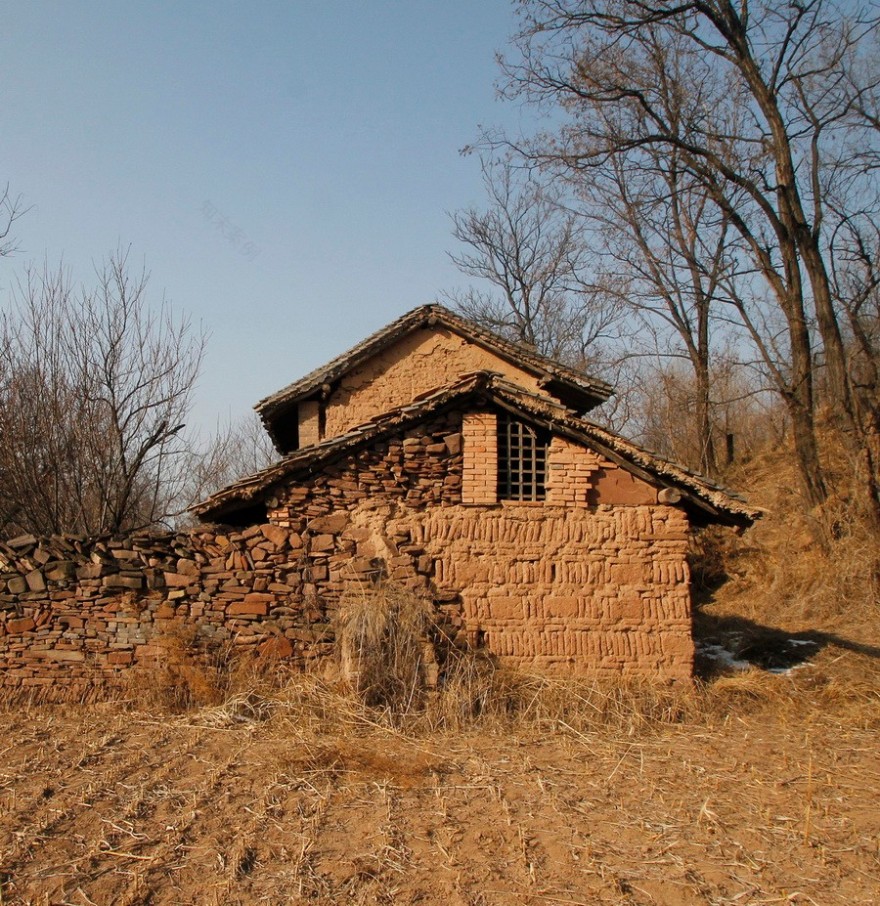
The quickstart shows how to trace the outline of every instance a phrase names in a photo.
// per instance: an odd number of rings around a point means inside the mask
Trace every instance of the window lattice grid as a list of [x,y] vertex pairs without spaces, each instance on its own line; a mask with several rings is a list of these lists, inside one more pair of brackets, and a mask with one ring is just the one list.
[[500,415],[498,421],[498,499],[521,501],[539,501],[545,498],[546,455],[548,442],[546,434],[535,429],[506,415]]

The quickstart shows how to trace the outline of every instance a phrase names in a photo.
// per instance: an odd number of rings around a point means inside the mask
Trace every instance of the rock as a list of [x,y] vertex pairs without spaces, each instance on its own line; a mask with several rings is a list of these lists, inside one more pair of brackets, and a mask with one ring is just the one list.
[[103,578],[102,583],[103,587],[108,588],[117,588],[138,589],[142,588],[143,581],[142,577],[121,575],[108,575]]
[[192,576],[178,573],[164,572],[164,578],[166,586],[173,588],[182,588],[195,583],[196,579]]
[[284,547],[288,540],[290,534],[288,530],[276,525],[271,524],[261,525],[260,529],[264,537],[273,544],[279,550]]
[[[244,600],[230,603],[226,610],[227,616],[232,617],[242,615],[264,616],[268,614],[269,607],[269,603],[264,601],[250,601]],[[261,597],[271,597],[269,596],[258,596]]]
[[111,665],[122,666],[128,666],[132,664],[133,660],[133,652],[129,651],[112,651],[107,654],[107,663]]
[[337,534],[344,530],[350,520],[349,514],[345,512],[339,512],[313,519],[309,522],[308,527],[309,531],[316,535],[333,534]]
[[188,558],[182,558],[177,561],[177,573],[186,576],[198,576],[200,572],[200,568],[196,561]]
[[46,590],[46,584],[45,579],[41,571],[37,569],[32,571],[25,576],[25,580],[30,591],[37,592],[41,592]]
[[34,545],[37,543],[37,538],[31,534],[27,534],[18,536],[5,542],[8,547],[18,550],[19,549]]
[[334,546],[334,535],[330,534],[320,534],[312,538],[310,548],[311,552],[319,552],[331,550]]
[[76,567],[74,561],[57,561],[48,565],[44,574],[49,581],[58,582],[73,578],[76,572]]

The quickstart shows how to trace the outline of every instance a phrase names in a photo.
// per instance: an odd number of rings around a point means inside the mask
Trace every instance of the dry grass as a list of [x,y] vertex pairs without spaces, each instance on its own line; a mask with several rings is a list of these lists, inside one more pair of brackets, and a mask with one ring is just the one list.
[[367,705],[380,707],[390,714],[406,715],[421,705],[424,692],[436,677],[429,676],[428,669],[437,662],[432,644],[433,610],[431,601],[392,583],[384,583],[374,587],[366,586],[343,602],[337,615],[337,647],[341,662],[342,674],[356,695]]
[[836,663],[828,656],[823,684],[803,671],[786,677],[753,671],[678,691],[645,685],[611,686],[514,676],[472,662],[472,679],[428,696],[423,708],[402,716],[315,677],[297,676],[285,686],[254,680],[221,703],[176,713],[126,704],[0,708],[3,757],[0,769],[0,888],[5,906],[32,904],[250,904],[254,903],[399,904],[646,904],[871,903],[880,882],[878,823],[880,762],[875,739],[880,711],[876,684],[855,682],[862,655],[846,651]]

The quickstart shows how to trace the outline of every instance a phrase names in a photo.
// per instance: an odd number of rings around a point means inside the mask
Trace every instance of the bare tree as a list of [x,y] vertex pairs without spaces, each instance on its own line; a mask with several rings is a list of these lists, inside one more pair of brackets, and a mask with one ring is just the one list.
[[637,0],[522,0],[523,26],[518,38],[520,57],[507,65],[509,90],[537,102],[561,106],[568,118],[562,129],[517,148],[530,159],[575,175],[602,170],[623,156],[649,167],[658,153],[672,155],[726,220],[736,240],[740,276],[748,282],[738,299],[773,305],[773,311],[750,318],[747,333],[781,325],[784,332],[760,336],[776,368],[777,388],[788,406],[805,497],[812,505],[824,502],[828,491],[818,452],[815,381],[816,351],[821,350],[827,390],[843,436],[861,453],[861,484],[880,525],[880,486],[873,438],[878,432],[853,385],[851,363],[829,268],[829,222],[833,217],[831,197],[851,208],[854,198],[875,197],[878,137],[874,103],[880,72],[870,53],[878,21],[878,5],[811,0],[791,4],[780,0],[693,0],[647,3]]
[[577,214],[565,208],[561,192],[538,181],[535,175],[514,168],[509,161],[485,160],[481,161],[488,206],[483,209],[471,208],[452,214],[453,235],[462,245],[464,250],[449,256],[463,274],[489,283],[489,291],[474,288],[450,298],[465,315],[507,337],[575,367],[585,367],[598,353],[600,345],[616,336],[621,312],[619,296],[590,278],[590,255]]
[[713,358],[723,334],[718,316],[725,279],[731,269],[728,220],[681,165],[676,153],[665,154],[650,148],[646,155],[620,155],[610,159],[606,167],[574,182],[584,204],[584,217],[592,224],[596,253],[603,267],[616,276],[614,282],[626,288],[621,303],[635,312],[644,327],[633,340],[633,348],[641,348],[645,356],[686,362],[692,374],[688,407],[672,417],[683,424],[668,426],[669,430],[692,432],[697,442],[689,447],[697,455],[687,457],[688,464],[708,474],[717,474],[719,464],[716,449],[714,414],[722,402],[713,391]]
[[60,270],[29,271],[15,298],[13,310],[3,319],[0,347],[0,495],[6,531],[97,533],[134,529],[160,523],[172,514],[186,477],[186,446],[182,433],[204,348],[205,334],[194,334],[187,319],[176,317],[167,303],[151,309],[146,302],[147,273],[132,274],[125,251],[112,255],[98,272],[97,287],[74,291],[66,274]]
[[257,415],[253,412],[237,421],[219,425],[211,438],[192,457],[192,463],[189,471],[190,481],[186,494],[189,505],[199,502],[218,490],[246,476],[254,474],[277,461],[278,456],[271,439]]
[[0,257],[5,257],[10,255],[18,249],[17,242],[11,234],[13,225],[25,212],[20,196],[12,197],[8,182],[0,193]]

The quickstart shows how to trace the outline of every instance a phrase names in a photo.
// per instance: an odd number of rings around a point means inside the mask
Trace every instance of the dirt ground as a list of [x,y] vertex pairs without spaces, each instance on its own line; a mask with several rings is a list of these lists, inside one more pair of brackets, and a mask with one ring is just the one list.
[[805,670],[786,675],[721,679],[698,707],[672,720],[567,723],[564,719],[477,723],[461,732],[409,732],[343,716],[305,721],[279,697],[255,708],[239,702],[175,715],[115,704],[4,706],[0,717],[0,904],[25,904],[362,904],[771,904],[868,904],[880,898],[880,701],[875,683],[857,679],[874,665],[866,656],[828,646],[820,657],[830,671],[846,663],[849,686],[828,672],[820,683]]

